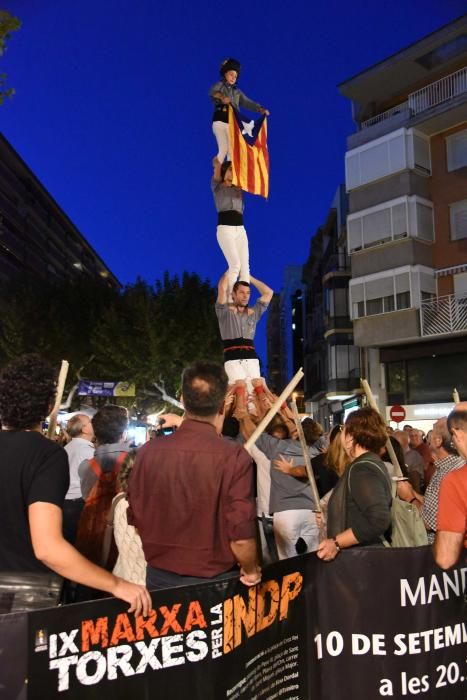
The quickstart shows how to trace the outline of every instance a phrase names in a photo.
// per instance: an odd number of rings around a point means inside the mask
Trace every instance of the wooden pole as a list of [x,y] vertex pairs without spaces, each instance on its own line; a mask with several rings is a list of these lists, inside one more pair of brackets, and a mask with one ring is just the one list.
[[456,404],[460,402],[460,397],[457,388],[454,388],[453,391],[453,400]]
[[50,414],[47,435],[48,439],[53,439],[55,432],[56,422],[64,391],[69,365],[68,361],[62,360],[58,381],[57,386],[57,391],[54,406]]
[[268,412],[260,422],[253,433],[244,445],[245,449],[249,450],[279,410],[284,401],[288,398],[303,377],[304,375],[302,368],[301,367],[271,407]]
[[306,469],[314,501],[316,506],[314,512],[322,513],[321,508],[320,499],[311,463],[308,446],[305,439],[302,424],[298,412],[297,406],[295,401],[291,401],[291,406],[303,454]]
[[[390,457],[392,463],[395,469],[396,476],[402,477],[403,476],[401,468],[395,453],[391,442],[389,436],[388,436],[386,444],[386,448]],[[377,405],[370,387],[366,379],[361,379],[360,381],[370,406],[379,413],[380,413],[379,409]]]

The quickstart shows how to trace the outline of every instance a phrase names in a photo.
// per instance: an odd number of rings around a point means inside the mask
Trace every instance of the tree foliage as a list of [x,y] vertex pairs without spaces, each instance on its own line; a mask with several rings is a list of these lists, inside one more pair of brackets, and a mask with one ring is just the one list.
[[58,365],[62,358],[71,362],[67,385],[71,386],[76,379],[76,371],[84,364],[86,378],[98,380],[127,380],[136,382],[139,406],[149,410],[159,403],[151,393],[157,393],[153,384],[163,379],[168,394],[175,395],[179,389],[181,372],[186,365],[199,358],[222,361],[221,347],[214,308],[215,292],[208,282],[200,280],[199,275],[184,273],[181,280],[167,274],[152,287],[141,279],[119,291],[108,287],[99,281],[55,282],[24,278],[0,291],[0,365],[21,353],[37,351]]
[[[11,37],[11,33],[18,30],[21,26],[21,21],[5,10],[0,10],[0,55],[1,57],[7,49],[7,42]],[[0,73],[0,103],[1,105],[6,97],[12,97],[15,92],[13,88],[7,88],[7,77],[5,73]]]

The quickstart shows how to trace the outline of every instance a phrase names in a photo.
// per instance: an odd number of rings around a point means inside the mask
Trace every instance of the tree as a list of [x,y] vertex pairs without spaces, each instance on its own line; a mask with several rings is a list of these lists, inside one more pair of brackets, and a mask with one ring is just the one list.
[[[21,26],[21,21],[5,10],[0,10],[0,56],[2,56],[7,49],[7,42],[11,37],[11,33],[18,30]],[[15,92],[13,88],[8,88],[6,84],[7,80],[7,77],[5,73],[0,73],[0,103],[1,105],[6,97],[11,98]]]
[[109,288],[103,282],[85,278],[74,281],[51,281],[24,277],[0,289],[0,367],[19,354],[33,351],[38,352],[58,366],[61,359],[70,361],[67,390],[75,383],[77,371],[85,364],[83,374],[87,379],[136,382],[137,390],[137,409],[143,412],[151,412],[166,405],[154,385],[162,380],[168,395],[174,396],[178,393],[182,369],[197,359],[223,361],[214,307],[215,291],[207,281],[202,281],[197,274],[184,273],[181,280],[166,273],[153,287],[140,279],[121,290]]

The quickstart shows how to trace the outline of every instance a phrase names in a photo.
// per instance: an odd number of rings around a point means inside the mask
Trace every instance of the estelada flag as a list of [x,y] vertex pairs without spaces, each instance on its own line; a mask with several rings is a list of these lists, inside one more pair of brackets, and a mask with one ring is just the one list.
[[265,114],[256,120],[250,120],[232,107],[229,110],[229,132],[233,179],[233,184],[250,193],[260,195],[267,198],[269,190],[269,157],[267,145],[267,123]]

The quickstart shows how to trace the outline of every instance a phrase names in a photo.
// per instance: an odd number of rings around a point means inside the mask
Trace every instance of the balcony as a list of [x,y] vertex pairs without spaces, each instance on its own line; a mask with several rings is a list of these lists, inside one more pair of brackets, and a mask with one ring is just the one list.
[[[445,77],[409,94],[407,100],[381,113],[361,122],[361,131],[373,127],[383,126],[388,121],[391,125],[390,130],[397,128],[407,123],[410,118],[416,117],[433,108],[453,100],[467,93],[467,66]],[[374,138],[381,134],[374,134]]]
[[419,90],[410,94],[408,98],[408,105],[412,115],[416,115],[422,112],[452,99],[467,91],[467,67],[465,67],[435,82],[430,84]]
[[423,302],[420,309],[420,319],[421,335],[425,337],[430,336],[448,335],[456,333],[467,333],[467,294],[458,296],[452,295],[441,296],[431,301]]
[[370,118],[366,120],[361,123],[361,128],[364,129],[373,126],[393,117],[397,115],[403,114],[407,118],[409,118],[411,114],[409,110],[409,105],[408,101],[406,101],[389,109],[384,112]]

